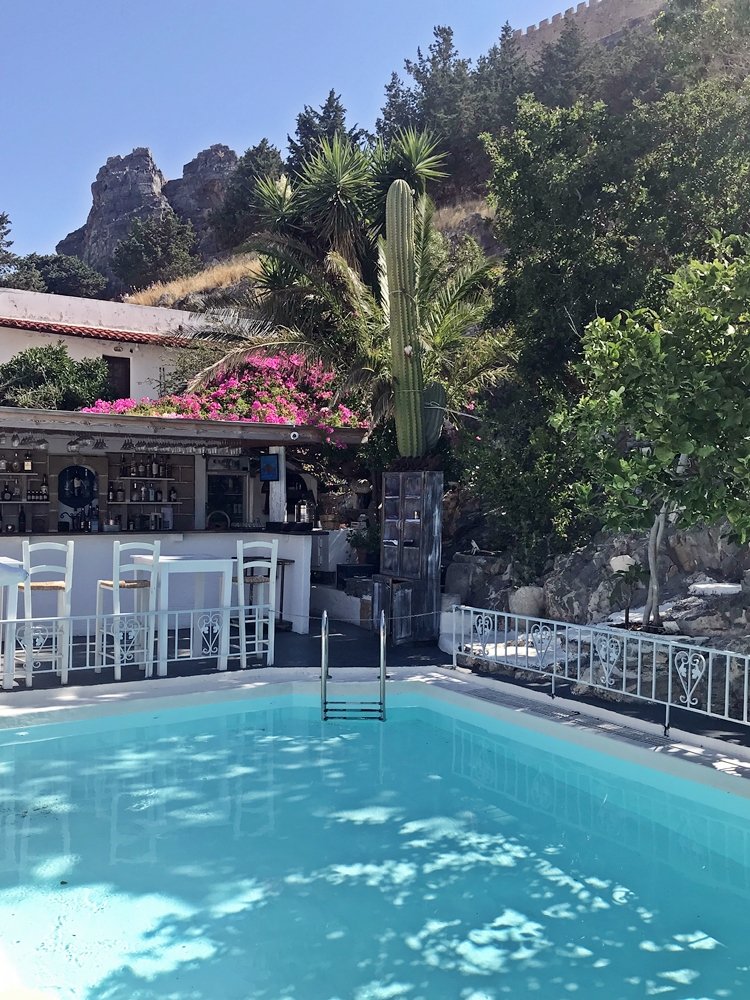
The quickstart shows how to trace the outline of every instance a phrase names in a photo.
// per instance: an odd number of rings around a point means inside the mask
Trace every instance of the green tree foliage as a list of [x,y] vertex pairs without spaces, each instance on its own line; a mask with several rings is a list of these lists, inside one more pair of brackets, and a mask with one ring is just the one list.
[[571,434],[588,470],[580,490],[584,503],[594,491],[600,495],[607,523],[616,528],[651,528],[651,609],[658,618],[658,590],[655,571],[658,547],[667,519],[687,525],[727,518],[742,541],[750,539],[750,442],[745,431],[750,422],[750,333],[750,239],[735,237],[716,244],[714,259],[690,262],[675,274],[664,305],[658,310],[646,310],[594,321],[585,332],[582,361],[576,368],[583,392],[574,408],[557,413],[556,427]]
[[366,146],[371,140],[369,133],[356,125],[349,127],[346,121],[346,110],[339,97],[332,88],[319,110],[307,105],[297,117],[294,137],[288,135],[288,149],[287,170],[293,176],[299,174],[307,161],[318,152],[322,139],[331,144],[336,137],[354,146]]
[[746,181],[750,167],[746,136],[750,127],[750,87],[733,90],[712,81],[648,105],[638,105],[622,119],[612,114],[603,104],[576,103],[571,109],[549,109],[529,97],[521,101],[515,133],[485,140],[494,166],[492,185],[500,237],[508,247],[504,279],[497,287],[493,319],[498,325],[515,321],[524,345],[522,362],[525,372],[557,377],[565,363],[577,354],[581,330],[598,315],[609,319],[623,308],[659,302],[664,290],[664,278],[682,261],[706,251],[712,228],[743,232],[750,224],[750,188]]
[[511,126],[515,119],[517,101],[520,96],[530,91],[532,86],[532,74],[526,60],[522,55],[510,24],[506,23],[503,27],[499,40],[490,49],[487,54],[480,57],[473,75],[475,98],[475,120],[473,130],[477,136],[482,132],[495,134]]
[[673,76],[689,84],[716,77],[737,82],[745,80],[750,70],[750,3],[746,0],[671,0],[657,21],[657,31],[666,51],[669,70]]
[[280,151],[265,138],[261,142],[245,151],[230,178],[222,204],[213,216],[212,223],[223,246],[233,249],[259,228],[259,219],[256,204],[256,188],[259,180],[265,177],[277,182],[283,171],[283,163]]
[[553,44],[545,45],[532,78],[533,93],[541,103],[550,108],[559,107],[570,108],[584,93],[588,93],[594,88],[587,79],[586,69],[590,59],[590,47],[586,43],[581,30],[575,20],[567,20],[558,40]]
[[21,352],[0,366],[0,405],[11,406],[68,410],[93,405],[97,399],[112,399],[108,384],[108,368],[101,358],[93,358],[76,361],[71,358],[66,347],[61,344],[33,347]]
[[400,131],[407,128],[420,129],[423,124],[423,118],[413,89],[405,85],[398,73],[394,72],[385,88],[385,103],[376,124],[376,132],[378,137],[386,143],[390,142]]
[[15,262],[16,258],[10,249],[14,242],[10,238],[11,223],[7,213],[0,213],[0,279],[11,269]]
[[133,222],[128,236],[119,242],[114,251],[112,267],[117,277],[129,288],[140,289],[157,282],[167,282],[195,272],[200,266],[199,260],[193,253],[195,234],[191,224],[180,221],[173,211],[170,209],[161,215]]
[[39,255],[31,254],[16,259],[15,269],[2,281],[6,286],[63,295],[90,298],[100,297],[106,289],[107,279],[77,257],[60,254]]
[[583,478],[584,467],[576,452],[570,448],[564,434],[549,425],[549,415],[555,396],[541,394],[536,387],[518,378],[514,378],[482,399],[469,414],[454,449],[460,468],[460,482],[477,501],[483,518],[485,535],[481,543],[507,552],[513,557],[515,581],[522,583],[534,582],[547,569],[555,556],[587,541],[597,526],[595,504],[581,504],[573,486]]

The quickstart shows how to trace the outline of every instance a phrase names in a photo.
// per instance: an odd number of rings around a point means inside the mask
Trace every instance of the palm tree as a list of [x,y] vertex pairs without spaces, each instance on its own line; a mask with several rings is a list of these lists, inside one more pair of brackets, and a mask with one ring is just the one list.
[[[249,350],[296,350],[341,372],[343,361],[347,370],[339,389],[343,393],[359,395],[369,404],[375,423],[384,420],[391,412],[392,396],[387,277],[383,240],[377,242],[377,274],[372,288],[341,251],[329,249],[321,259],[318,248],[288,236],[267,234],[249,242],[245,247],[262,253],[262,270],[251,292],[239,308],[217,315],[217,339],[228,347],[225,358],[197,377],[194,384],[241,366]],[[439,236],[433,228],[431,203],[424,195],[418,199],[416,215],[416,304],[425,380],[444,386],[448,411],[459,412],[472,394],[507,379],[514,352],[512,336],[506,331],[484,331],[481,324],[488,307],[488,280],[494,265],[492,261],[463,265],[447,275]]]

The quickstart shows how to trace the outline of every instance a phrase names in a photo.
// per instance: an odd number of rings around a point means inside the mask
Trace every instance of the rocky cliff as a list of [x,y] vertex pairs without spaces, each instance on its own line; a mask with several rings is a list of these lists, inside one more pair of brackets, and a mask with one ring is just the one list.
[[205,260],[211,259],[217,249],[213,232],[209,224],[210,213],[222,201],[228,179],[237,162],[237,155],[226,145],[215,145],[200,153],[184,167],[182,178],[167,181],[155,163],[150,150],[141,147],[124,156],[110,157],[100,169],[92,186],[92,206],[85,224],[64,238],[56,247],[57,252],[77,256],[101,272],[110,275],[110,264],[116,244],[128,233],[133,221],[161,214],[171,206],[179,217],[193,223],[198,237],[197,250]]

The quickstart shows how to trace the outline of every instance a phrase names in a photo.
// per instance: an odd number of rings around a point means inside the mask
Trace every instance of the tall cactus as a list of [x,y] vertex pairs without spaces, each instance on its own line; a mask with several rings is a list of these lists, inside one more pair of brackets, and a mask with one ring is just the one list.
[[398,448],[402,457],[422,457],[426,450],[423,413],[424,409],[424,391],[416,300],[414,217],[413,193],[405,180],[395,180],[389,188],[386,204],[386,254],[389,297],[392,364],[394,384],[394,406]]

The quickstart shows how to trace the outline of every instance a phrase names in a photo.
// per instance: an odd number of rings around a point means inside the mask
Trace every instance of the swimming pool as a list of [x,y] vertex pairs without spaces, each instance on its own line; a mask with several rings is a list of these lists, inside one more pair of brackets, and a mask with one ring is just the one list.
[[0,984],[16,981],[53,997],[122,1000],[392,1000],[592,997],[744,998],[750,994],[746,917],[750,904],[750,800],[570,743],[548,734],[418,696],[391,700],[388,723],[324,723],[312,700],[261,700],[168,710],[0,733]]

